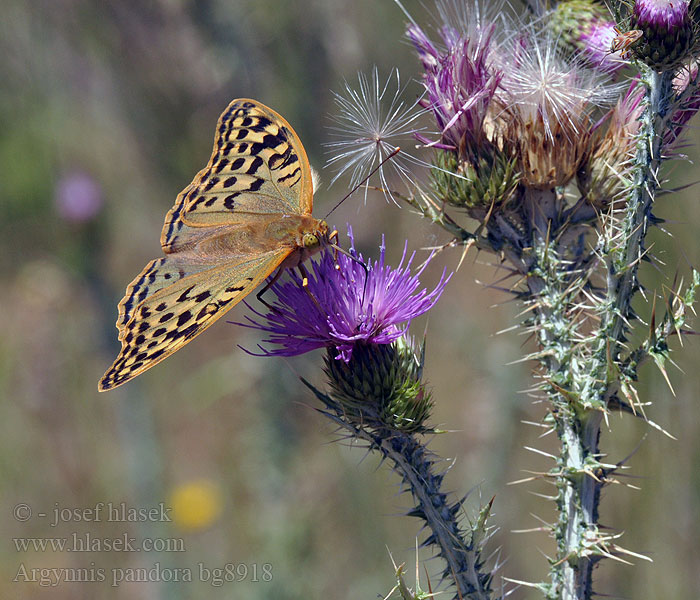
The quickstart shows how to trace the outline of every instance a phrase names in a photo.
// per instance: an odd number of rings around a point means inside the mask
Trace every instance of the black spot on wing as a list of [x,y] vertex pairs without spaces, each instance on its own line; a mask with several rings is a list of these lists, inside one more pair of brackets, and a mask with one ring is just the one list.
[[262,186],[264,182],[265,181],[261,178],[257,178],[254,182],[251,183],[247,191],[252,191],[254,192],[259,190]]
[[225,158],[222,158],[219,162],[214,172],[218,174],[229,164],[229,160]]
[[192,290],[195,286],[193,285],[188,288],[177,298],[176,302],[183,302],[188,299],[188,295]]
[[183,325],[187,322],[192,319],[192,315],[190,311],[185,311],[179,315],[177,322],[177,326],[179,327]]
[[290,186],[297,182],[301,176],[301,172],[299,167],[298,167],[287,175],[284,176],[279,179],[279,182]]
[[256,124],[249,127],[251,131],[258,132],[263,132],[272,125],[272,121],[265,117],[259,116]]
[[246,174],[252,175],[256,173],[256,172],[263,163],[263,159],[256,155],[246,172]]
[[240,195],[240,192],[236,192],[232,194],[231,194],[224,199],[224,205],[228,210],[232,210],[232,212],[235,208],[235,198]]
[[278,153],[272,155],[268,161],[268,164],[271,170],[276,170],[285,166],[289,163],[290,156],[293,152],[291,146],[287,146],[287,148],[282,154]]
[[212,177],[207,184],[204,189],[205,192],[209,191],[220,181],[219,177]]

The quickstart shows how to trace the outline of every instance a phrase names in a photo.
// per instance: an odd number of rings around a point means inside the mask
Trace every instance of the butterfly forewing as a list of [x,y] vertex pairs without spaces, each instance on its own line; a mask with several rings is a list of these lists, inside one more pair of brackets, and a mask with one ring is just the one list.
[[246,220],[250,214],[311,214],[313,198],[311,171],[305,151],[297,135],[288,123],[274,111],[252,100],[243,99],[233,101],[221,115],[217,127],[213,151],[208,165],[178,197],[175,205],[167,215],[160,242],[167,253],[185,245],[192,234],[192,228],[206,226],[239,223]]
[[310,252],[303,252],[300,241],[306,232],[327,236],[327,226],[310,216],[313,200],[311,172],[303,146],[290,125],[274,111],[253,100],[241,99],[232,102],[219,118],[212,155],[208,164],[178,196],[174,206],[167,214],[161,236],[161,244],[166,256],[150,262],[128,287],[119,307],[117,326],[122,347],[117,358],[101,380],[98,388],[102,391],[121,385],[169,356],[207,328],[254,289],[278,267],[293,266]]

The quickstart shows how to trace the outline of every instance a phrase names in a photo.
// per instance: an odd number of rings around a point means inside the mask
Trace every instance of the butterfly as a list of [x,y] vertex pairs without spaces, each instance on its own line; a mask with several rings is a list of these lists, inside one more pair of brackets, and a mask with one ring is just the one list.
[[122,346],[120,353],[99,382],[98,391],[107,391],[123,384],[170,356],[206,329],[254,290],[277,269],[277,273],[263,291],[287,268],[303,268],[302,261],[327,246],[335,246],[336,232],[330,232],[326,222],[312,217],[313,185],[311,168],[301,141],[287,121],[274,111],[255,100],[238,99],[231,102],[218,120],[212,154],[208,164],[179,195],[166,217],[161,236],[161,245],[165,256],[151,261],[129,285],[118,307],[119,314],[116,325]]

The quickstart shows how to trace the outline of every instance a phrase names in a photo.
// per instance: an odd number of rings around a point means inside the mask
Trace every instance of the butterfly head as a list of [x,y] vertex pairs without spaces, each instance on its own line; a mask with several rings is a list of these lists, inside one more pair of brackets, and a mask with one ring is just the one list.
[[304,232],[302,236],[301,245],[308,253],[312,254],[321,249],[328,244],[332,243],[329,238],[329,228],[326,222],[322,220],[315,223],[313,228]]

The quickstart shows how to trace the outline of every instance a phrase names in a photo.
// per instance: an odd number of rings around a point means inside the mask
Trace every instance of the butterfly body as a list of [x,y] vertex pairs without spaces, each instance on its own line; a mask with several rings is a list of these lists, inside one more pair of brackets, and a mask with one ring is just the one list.
[[106,391],[124,383],[160,362],[181,348],[249,294],[276,269],[293,268],[324,247],[333,243],[327,224],[311,215],[313,196],[311,170],[301,142],[289,124],[275,112],[254,100],[233,100],[222,114],[217,125],[213,152],[209,163],[179,195],[166,217],[161,237],[164,256],[150,262],[128,287],[119,307],[117,326],[122,347],[118,357],[99,382],[98,390]]

